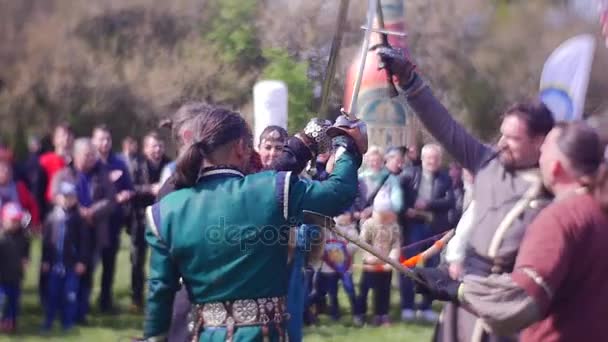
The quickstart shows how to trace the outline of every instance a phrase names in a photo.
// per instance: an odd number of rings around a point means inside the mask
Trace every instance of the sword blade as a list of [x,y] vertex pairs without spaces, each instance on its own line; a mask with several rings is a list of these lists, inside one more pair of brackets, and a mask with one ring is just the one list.
[[[350,107],[348,113],[345,113],[351,118],[356,118],[355,112],[358,111],[357,107],[357,103],[364,70],[370,43],[370,40],[372,32],[371,30],[367,30],[364,35],[364,39],[361,47],[360,54],[360,58],[358,72],[357,77],[354,84],[350,103]],[[377,0],[368,0],[366,23],[366,27],[373,27],[374,19],[376,18],[377,6]]]
[[349,4],[349,0],[341,0],[338,14],[336,32],[332,43],[325,76],[322,88],[321,100],[318,113],[321,118],[329,119],[330,114],[328,111],[328,106],[332,83],[335,76],[335,72],[337,63],[337,59],[343,36],[344,30]]

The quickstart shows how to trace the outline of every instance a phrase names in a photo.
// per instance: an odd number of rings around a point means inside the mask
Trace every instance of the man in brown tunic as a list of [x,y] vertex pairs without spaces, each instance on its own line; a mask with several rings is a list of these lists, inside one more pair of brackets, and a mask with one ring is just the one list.
[[[415,66],[398,51],[387,47],[378,48],[379,55],[395,76],[397,85],[403,90],[406,99],[426,128],[463,167],[469,169],[475,175],[474,198],[477,204],[473,217],[473,229],[463,264],[463,273],[484,276],[511,271],[526,227],[544,204],[543,187],[537,167],[541,144],[554,123],[551,112],[540,102],[532,102],[517,104],[506,111],[500,130],[502,135],[496,149],[484,144],[472,136],[454,120],[444,106],[440,104],[414,70]],[[442,315],[436,338],[443,341],[476,341],[501,339],[490,334],[478,318],[461,308],[447,306]]]
[[606,194],[608,187],[608,167],[602,160],[602,151],[597,133],[583,123],[559,124],[548,136],[542,148],[540,163],[544,183],[556,196],[555,201],[543,210],[527,229],[513,272],[486,276],[466,275],[462,283],[453,280],[437,269],[417,269],[418,274],[436,285],[422,291],[444,299],[458,301],[482,318],[485,324],[497,334],[510,334],[522,329],[521,341],[605,341],[605,327],[608,314],[608,273],[608,260],[605,256],[605,249],[608,244],[608,220]]

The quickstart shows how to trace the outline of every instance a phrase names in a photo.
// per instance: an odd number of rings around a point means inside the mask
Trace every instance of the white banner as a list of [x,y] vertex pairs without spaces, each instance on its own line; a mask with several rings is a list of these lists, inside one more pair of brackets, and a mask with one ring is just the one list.
[[571,38],[560,45],[548,58],[543,68],[540,83],[540,98],[547,105],[554,115],[556,121],[568,121],[577,120],[582,118],[589,79],[595,48],[595,39],[592,35],[586,34]]

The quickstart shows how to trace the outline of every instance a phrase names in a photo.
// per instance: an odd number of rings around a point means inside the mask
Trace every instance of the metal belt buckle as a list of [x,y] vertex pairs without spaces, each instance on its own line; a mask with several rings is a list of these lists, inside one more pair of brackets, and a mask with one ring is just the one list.
[[258,307],[255,300],[249,299],[243,300],[237,300],[233,303],[232,308],[232,314],[236,323],[243,324],[248,324],[255,323],[257,319],[258,315]]
[[228,316],[228,313],[223,303],[208,303],[204,304],[202,312],[204,323],[212,326],[219,326],[223,324]]

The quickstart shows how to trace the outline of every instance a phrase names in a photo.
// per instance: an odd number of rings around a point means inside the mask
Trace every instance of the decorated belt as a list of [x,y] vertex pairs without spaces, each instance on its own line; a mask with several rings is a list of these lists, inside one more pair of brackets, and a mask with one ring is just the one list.
[[286,302],[284,297],[273,297],[269,298],[245,299],[230,301],[201,304],[196,304],[192,306],[189,328],[194,341],[198,341],[198,336],[202,329],[216,327],[224,327],[228,330],[226,340],[231,341],[235,327],[244,326],[254,326],[258,325],[262,326],[265,335],[267,335],[269,325],[274,325],[282,335],[281,325],[288,319],[288,315],[286,311]]

